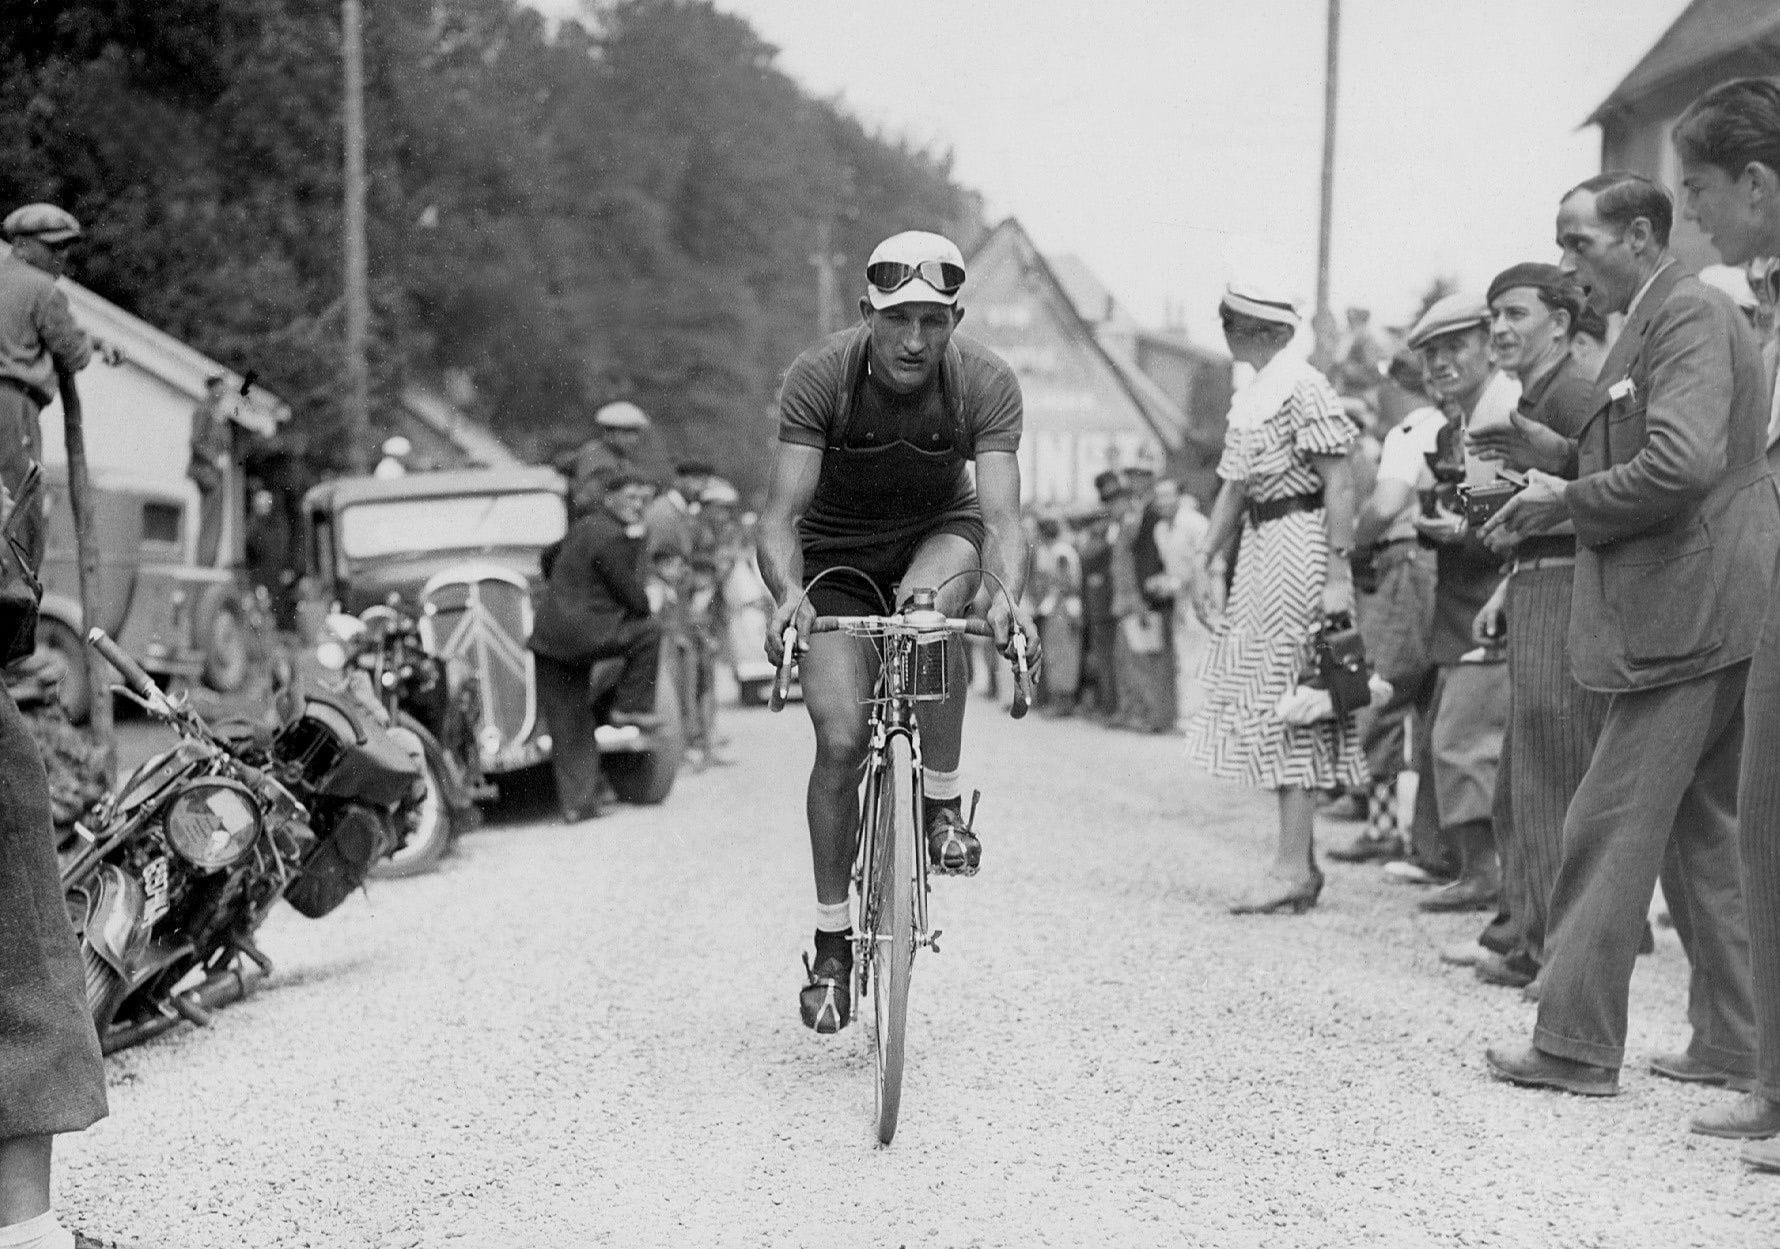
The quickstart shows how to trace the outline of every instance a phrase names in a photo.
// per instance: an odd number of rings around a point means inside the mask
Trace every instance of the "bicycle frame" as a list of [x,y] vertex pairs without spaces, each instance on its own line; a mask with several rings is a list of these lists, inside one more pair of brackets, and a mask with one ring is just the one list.
[[[923,759],[913,693],[903,689],[902,677],[913,667],[909,662],[918,637],[915,630],[883,632],[884,640],[875,690],[871,699],[870,745],[867,753],[853,874],[855,890],[863,908],[872,897],[873,873],[879,860],[877,853],[880,805],[892,734],[908,738],[913,771],[914,825],[917,845],[915,889],[916,945],[937,950],[936,939],[941,934],[930,931],[927,911],[928,889],[922,782]],[[860,934],[855,937],[855,967],[864,967],[871,942],[889,939],[877,931],[876,916],[861,915]],[[860,635],[873,636],[862,629]]]

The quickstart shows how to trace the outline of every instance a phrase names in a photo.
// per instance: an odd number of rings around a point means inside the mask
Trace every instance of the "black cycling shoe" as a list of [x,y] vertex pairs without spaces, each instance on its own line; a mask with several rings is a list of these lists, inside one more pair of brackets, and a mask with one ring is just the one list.
[[981,857],[981,843],[959,812],[948,806],[936,806],[928,821],[928,845],[931,868],[943,874],[971,876],[977,873]]
[[808,982],[799,995],[801,1017],[804,1025],[820,1034],[834,1034],[850,1023],[850,1001],[852,966],[851,942],[844,946],[834,946],[827,950],[819,949],[813,962],[807,954],[804,959]]

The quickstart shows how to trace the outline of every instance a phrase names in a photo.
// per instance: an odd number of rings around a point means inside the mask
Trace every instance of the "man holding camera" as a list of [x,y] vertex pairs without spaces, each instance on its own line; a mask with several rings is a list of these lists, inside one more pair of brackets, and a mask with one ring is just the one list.
[[1767,381],[1756,334],[1730,300],[1684,273],[1667,251],[1674,209],[1667,191],[1639,175],[1608,172],[1579,184],[1560,203],[1556,229],[1565,269],[1575,274],[1595,311],[1628,318],[1592,391],[1575,481],[1532,469],[1526,487],[1484,528],[1485,539],[1502,552],[1566,519],[1574,522],[1578,546],[1569,644],[1574,675],[1583,686],[1611,695],[1598,743],[1564,822],[1561,862],[1553,890],[1538,1019],[1530,1044],[1490,1048],[1485,1057],[1498,1078],[1597,1097],[1616,1095],[1626,1036],[1629,987],[1650,897],[1659,877],[1693,970],[1688,1011],[1694,1037],[1686,1052],[1653,1059],[1655,1073],[1694,1084],[1746,1081],[1755,1066],[1749,939],[1738,863],[1736,817],[1745,684],[1780,547],[1780,507],[1766,461]]
[[[1429,384],[1447,415],[1445,424],[1428,431],[1434,447],[1425,455],[1435,480],[1414,523],[1421,538],[1436,547],[1437,572],[1432,657],[1439,673],[1434,703],[1418,754],[1432,764],[1422,777],[1438,811],[1439,845],[1418,844],[1407,870],[1424,869],[1415,879],[1426,880],[1457,867],[1457,880],[1420,902],[1425,911],[1487,910],[1500,893],[1494,811],[1498,764],[1507,714],[1507,679],[1499,653],[1475,654],[1472,622],[1495,586],[1501,559],[1481,544],[1465,520],[1457,486],[1492,482],[1497,466],[1467,450],[1464,433],[1504,422],[1518,397],[1518,386],[1492,366],[1489,353],[1487,304],[1475,297],[1459,294],[1435,302],[1411,330],[1406,343],[1420,354]],[[1418,796],[1417,833],[1429,824],[1427,798]]]
[[[1514,547],[1512,569],[1476,619],[1479,642],[1506,636],[1511,710],[1506,745],[1511,818],[1501,843],[1504,905],[1516,943],[1513,949],[1478,959],[1475,974],[1487,982],[1519,988],[1531,984],[1543,960],[1548,902],[1559,864],[1563,823],[1568,805],[1588,766],[1606,711],[1607,697],[1579,686],[1570,671],[1567,647],[1576,546],[1574,525],[1565,521],[1523,539]],[[1473,451],[1500,459],[1516,472],[1538,469],[1557,476],[1574,477],[1576,446],[1588,417],[1592,381],[1571,356],[1570,345],[1584,303],[1580,286],[1555,265],[1528,263],[1505,269],[1490,286],[1491,340],[1499,366],[1519,378],[1523,393],[1510,423],[1473,431],[1468,442]]]

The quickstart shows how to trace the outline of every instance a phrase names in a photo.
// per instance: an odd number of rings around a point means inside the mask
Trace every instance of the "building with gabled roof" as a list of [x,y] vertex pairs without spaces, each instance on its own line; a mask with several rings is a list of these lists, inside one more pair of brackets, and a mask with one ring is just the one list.
[[[1137,326],[1080,260],[1066,256],[1054,262],[1041,254],[1017,219],[1007,218],[992,229],[969,258],[964,331],[990,346],[1015,369],[1026,405],[1021,455],[1023,491],[1030,506],[1070,508],[1097,504],[1093,478],[1100,472],[1146,462],[1180,477],[1189,490],[1204,498],[1209,492],[1206,442],[1222,446],[1222,420],[1228,398],[1228,360],[1221,360],[1222,389],[1212,421],[1195,416],[1194,383],[1203,376],[1207,392],[1217,392],[1221,358]],[[1147,351],[1158,358],[1171,351],[1192,366],[1153,376],[1141,365]]]
[[[1678,194],[1680,178],[1679,162],[1669,138],[1674,122],[1692,101],[1711,87],[1738,77],[1780,75],[1780,0],[1693,0],[1587,120],[1602,129],[1602,170],[1628,169],[1656,179]],[[1692,223],[1678,219],[1672,236],[1675,252],[1694,269],[1716,262],[1717,255]]]

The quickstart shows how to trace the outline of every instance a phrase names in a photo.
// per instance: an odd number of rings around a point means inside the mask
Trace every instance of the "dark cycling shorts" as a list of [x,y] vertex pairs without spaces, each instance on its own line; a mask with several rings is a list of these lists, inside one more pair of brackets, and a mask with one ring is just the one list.
[[803,584],[808,587],[817,574],[829,568],[859,570],[833,572],[809,593],[817,615],[861,615],[878,614],[895,607],[894,591],[924,542],[933,535],[950,534],[965,538],[978,553],[979,562],[987,531],[979,515],[947,517],[934,525],[907,538],[816,552],[805,551]]

